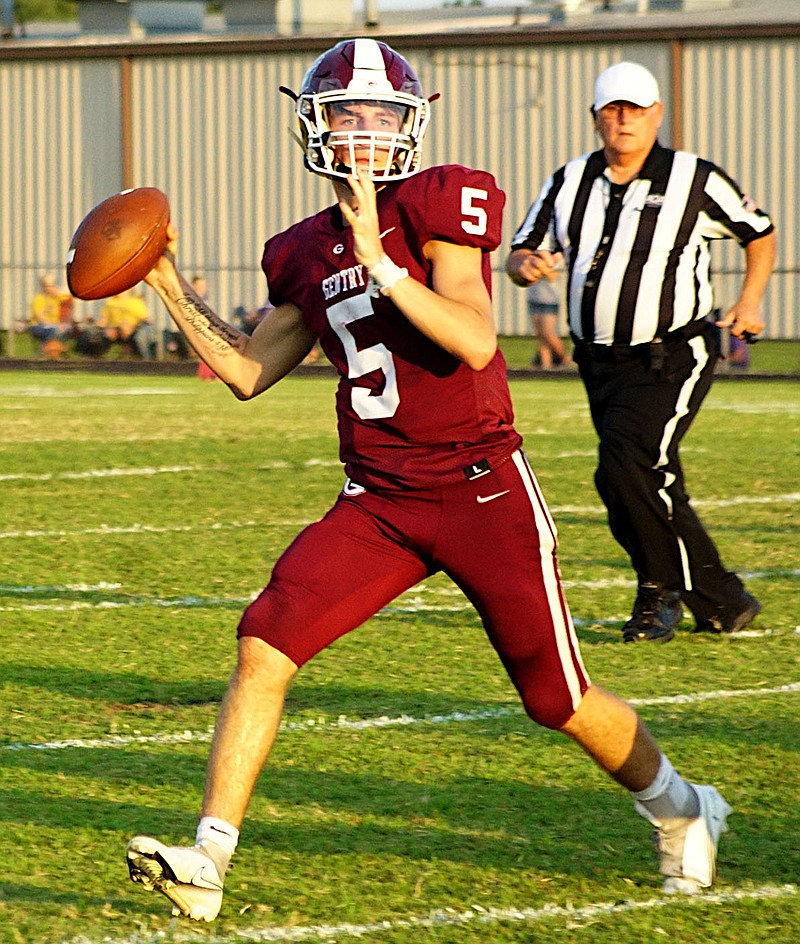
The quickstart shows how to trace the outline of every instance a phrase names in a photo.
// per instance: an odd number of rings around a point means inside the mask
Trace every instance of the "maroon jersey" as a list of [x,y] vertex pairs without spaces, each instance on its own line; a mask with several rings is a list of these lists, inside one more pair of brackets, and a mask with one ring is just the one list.
[[[466,469],[485,460],[491,467],[508,458],[522,442],[514,427],[504,359],[499,351],[485,370],[475,371],[425,337],[369,280],[365,268],[355,260],[351,229],[345,225],[338,206],[333,206],[295,225],[266,242],[262,265],[268,281],[270,301],[275,306],[288,302],[294,303],[340,376],[336,399],[341,459],[350,478],[368,488],[426,488],[464,479]],[[456,165],[437,166],[382,188],[377,195],[381,240],[387,255],[414,278],[432,288],[432,268],[422,252],[428,240],[440,240],[482,249],[483,280],[491,293],[490,252],[499,246],[505,197],[490,174]]]

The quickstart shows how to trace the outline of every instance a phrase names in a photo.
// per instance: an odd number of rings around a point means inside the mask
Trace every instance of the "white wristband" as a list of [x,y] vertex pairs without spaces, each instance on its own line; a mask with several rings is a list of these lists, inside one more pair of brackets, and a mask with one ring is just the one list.
[[385,253],[378,263],[371,268],[367,270],[371,279],[379,288],[380,294],[384,295],[388,295],[397,282],[409,276],[408,269],[397,266]]

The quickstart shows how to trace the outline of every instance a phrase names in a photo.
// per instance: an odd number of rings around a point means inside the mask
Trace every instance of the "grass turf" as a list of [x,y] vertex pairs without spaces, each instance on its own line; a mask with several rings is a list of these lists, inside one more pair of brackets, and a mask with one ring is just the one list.
[[167,902],[128,883],[123,857],[126,838],[143,831],[171,842],[192,841],[210,732],[233,660],[237,614],[266,580],[272,563],[298,530],[327,509],[341,485],[329,377],[291,378],[252,404],[239,404],[222,385],[183,378],[8,373],[1,376],[0,613],[2,879],[0,883],[0,944],[144,944],[151,941],[360,940],[387,942],[651,942],[795,942],[800,935],[796,825],[800,784],[798,765],[797,444],[800,410],[795,383],[747,381],[716,384],[683,449],[688,485],[728,565],[740,572],[765,605],[749,636],[692,637],[688,621],[668,646],[622,646],[619,631],[634,594],[629,566],[611,538],[591,482],[596,444],[577,379],[513,381],[519,429],[560,529],[562,571],[589,670],[595,680],[634,701],[682,773],[718,784],[736,811],[722,845],[717,893],[692,901],[662,899],[647,824],[632,812],[630,799],[561,736],[535,728],[524,716],[473,612],[446,577],[433,577],[310,664],[290,692],[284,729],[254,798],[219,921],[208,928],[171,920]]

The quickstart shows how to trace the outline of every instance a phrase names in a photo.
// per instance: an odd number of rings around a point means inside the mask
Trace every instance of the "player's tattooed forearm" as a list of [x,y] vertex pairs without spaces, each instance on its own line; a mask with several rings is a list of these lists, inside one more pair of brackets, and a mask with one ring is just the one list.
[[222,351],[237,346],[241,335],[231,326],[219,317],[201,301],[188,296],[182,296],[176,300],[180,310],[187,323],[199,336],[212,343],[218,350]]

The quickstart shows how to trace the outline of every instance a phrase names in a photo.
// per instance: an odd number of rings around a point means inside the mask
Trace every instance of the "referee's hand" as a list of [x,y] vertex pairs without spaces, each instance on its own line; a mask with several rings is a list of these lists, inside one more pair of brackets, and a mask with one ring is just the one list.
[[563,253],[553,253],[546,250],[537,250],[519,249],[514,251],[509,255],[506,265],[506,272],[515,284],[525,286],[535,283],[540,279],[552,277],[555,271],[563,260]]
[[731,334],[750,343],[764,330],[765,324],[761,316],[760,310],[757,306],[738,301],[726,314],[722,319],[716,322],[717,327],[724,328],[730,328]]

